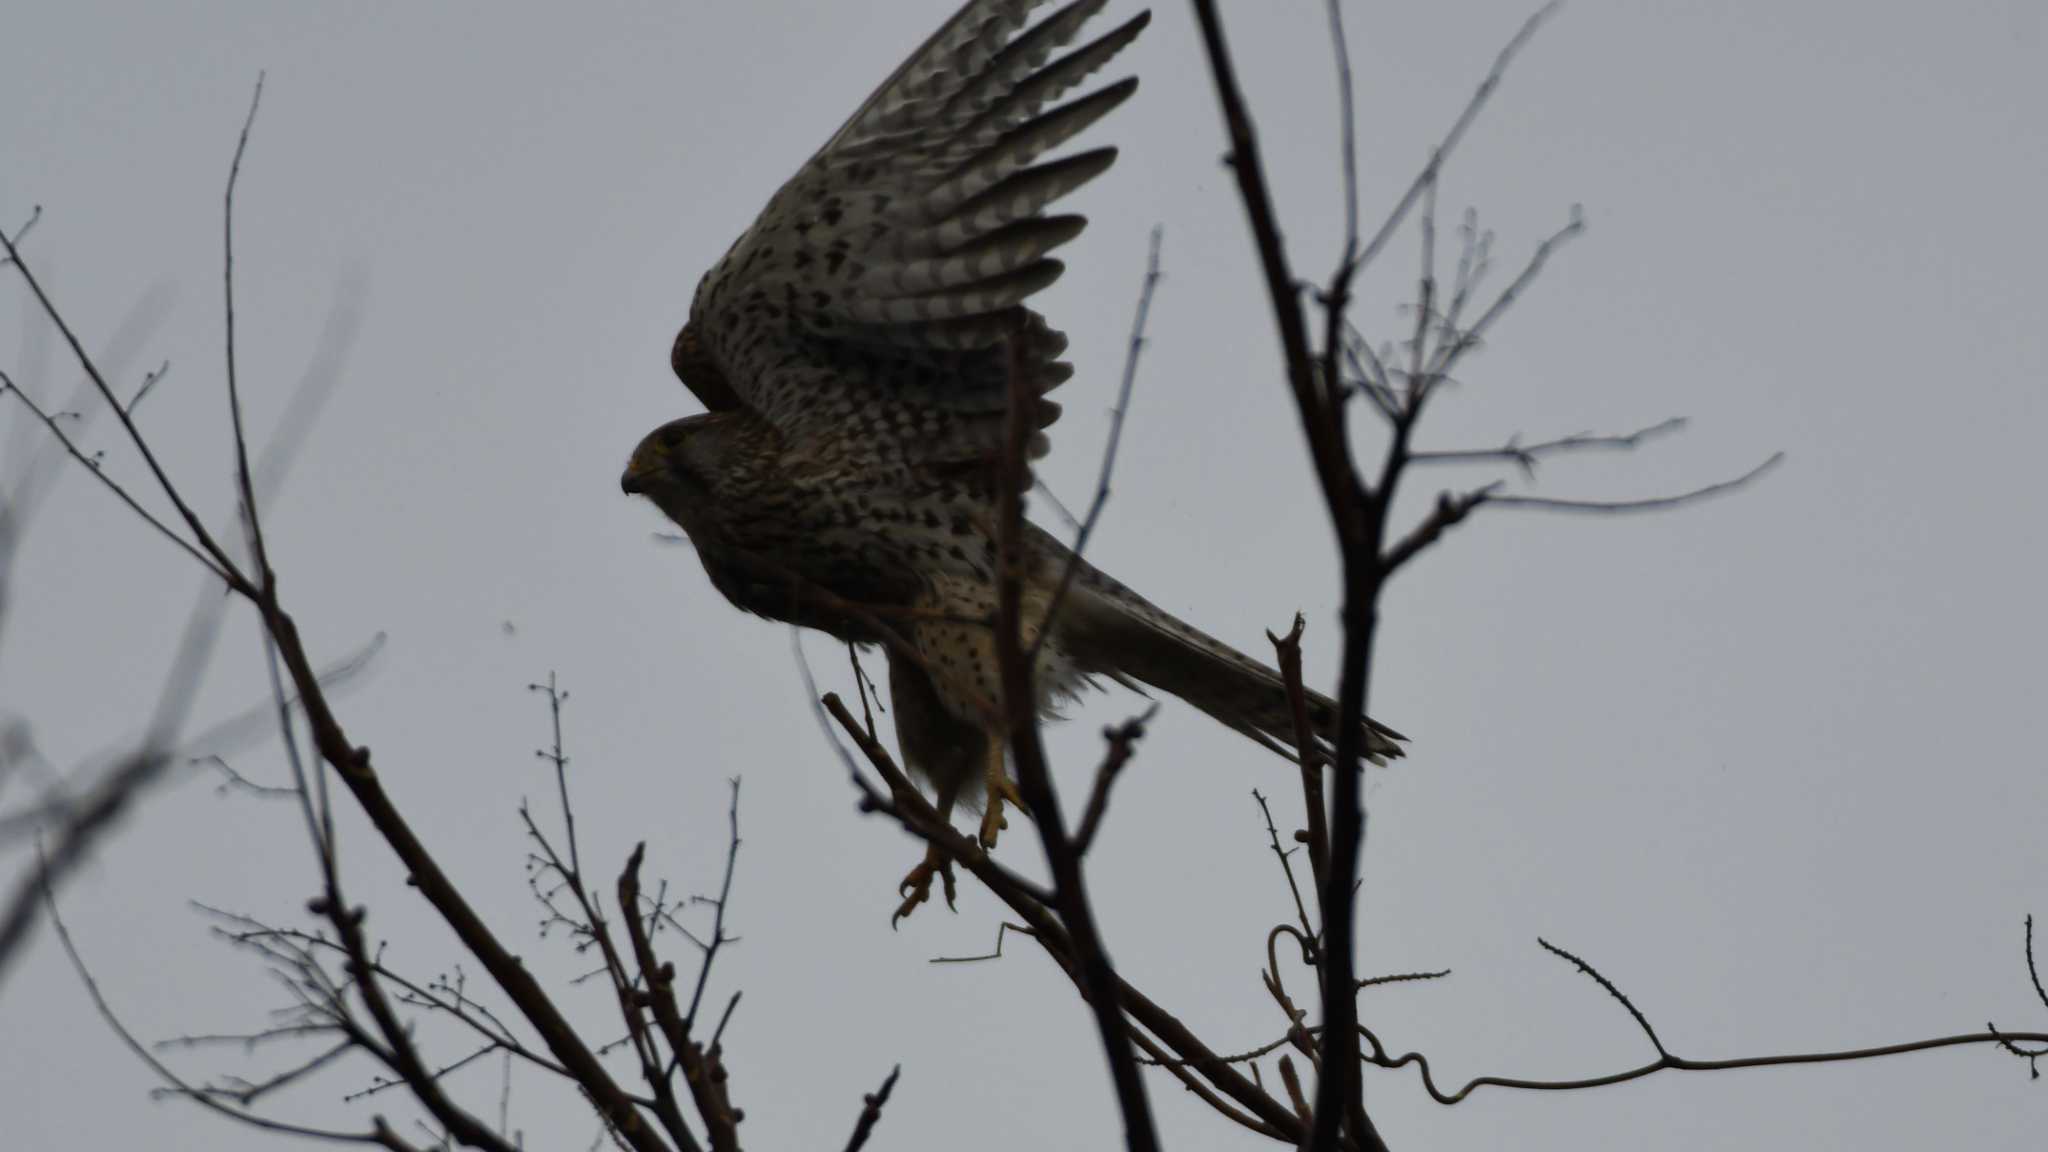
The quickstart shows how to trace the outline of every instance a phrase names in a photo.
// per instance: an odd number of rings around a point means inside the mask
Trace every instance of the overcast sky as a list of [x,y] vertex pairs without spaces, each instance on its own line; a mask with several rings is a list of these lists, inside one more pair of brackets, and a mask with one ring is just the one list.
[[[1983,1027],[2048,1029],[2020,959],[2022,916],[2048,910],[2042,730],[2048,541],[2036,455],[2048,413],[2048,42],[2036,2],[1643,4],[1577,0],[1532,45],[1445,173],[1445,217],[1476,204],[1509,267],[1582,203],[1590,223],[1466,368],[1419,438],[1440,449],[1692,418],[1686,434],[1634,454],[1554,462],[1535,492],[1616,499],[1722,479],[1782,448],[1789,462],[1754,490],[1674,515],[1614,522],[1483,512],[1399,581],[1388,603],[1372,708],[1414,738],[1411,758],[1371,777],[1362,945],[1367,972],[1451,967],[1451,980],[1371,992],[1361,1012],[1392,1045],[1428,1051],[1442,1075],[1588,1076],[1651,1058],[1626,1014],[1534,939],[1576,950],[1631,992],[1675,1052],[1703,1058],[1873,1044]],[[220,187],[253,83],[268,71],[237,217],[242,373],[255,428],[267,432],[338,310],[360,321],[332,401],[269,516],[285,596],[323,659],[389,639],[340,709],[448,870],[601,1043],[618,1031],[613,1005],[561,939],[535,940],[516,803],[549,796],[536,679],[560,673],[585,857],[606,876],[645,837],[653,870],[690,889],[716,883],[728,776],[744,777],[733,948],[715,986],[747,992],[726,1037],[744,1133],[757,1148],[835,1148],[890,1065],[905,1068],[875,1147],[1108,1147],[1114,1107],[1085,1009],[1042,955],[934,969],[927,958],[986,949],[1000,911],[977,891],[890,932],[893,886],[919,849],[865,816],[807,711],[787,630],[731,610],[650,507],[617,491],[624,455],[650,426],[696,409],[665,363],[696,280],[773,191],[954,2],[540,5],[26,4],[11,7],[0,42],[0,225],[45,208],[27,250],[93,347],[136,310],[155,319],[121,379],[173,362],[143,421],[195,498],[224,526],[230,509],[220,368]],[[1336,654],[1334,554],[1292,414],[1189,10],[1169,3],[1119,66],[1144,78],[1138,97],[1091,133],[1122,160],[1074,201],[1094,221],[1041,307],[1074,341],[1048,483],[1076,505],[1091,485],[1151,225],[1165,227],[1165,275],[1097,561],[1162,605],[1262,657],[1262,630],[1307,612],[1310,674],[1327,683]],[[2023,1147],[2048,1123],[2048,1094],[2013,1057],[1973,1048],[1860,1065],[1658,1078],[1601,1092],[1429,1102],[1409,1071],[1368,1073],[1368,1103],[1394,1148]],[[1249,789],[1291,800],[1285,767],[1185,706],[1169,702],[1120,789],[1090,876],[1122,970],[1223,1052],[1257,1046],[1284,1029],[1258,982],[1265,930],[1289,910]],[[150,802],[64,893],[68,917],[108,996],[144,1038],[259,1027],[281,992],[209,934],[191,899],[299,923],[316,879],[294,815],[191,775]],[[60,767],[107,755],[140,732],[199,575],[76,474],[30,528],[0,660],[0,708]],[[0,994],[0,1145],[242,1150],[273,1142],[150,1092],[44,933]],[[1390,205],[1530,5],[1396,0],[1349,6],[1367,217]],[[1320,3],[1225,5],[1297,267],[1321,276],[1340,230],[1334,89]],[[393,965],[431,976],[459,953],[362,825],[346,819],[341,852]],[[12,279],[0,309],[0,364],[55,397],[74,380]],[[587,1147],[597,1127],[581,1103],[518,1071],[510,1117],[532,1148]],[[1122,691],[1093,698],[1051,737],[1067,794],[1084,789],[1104,725],[1141,705]],[[199,710],[214,718],[263,698],[253,630],[229,628]],[[371,1072],[348,1064],[281,1102],[301,1119],[411,1113],[394,1093],[343,1106]],[[1257,1146],[1157,1074],[1150,1084],[1171,1147]],[[1392,336],[1415,271],[1412,234],[1371,271],[1357,317]],[[814,636],[804,643],[825,687],[847,687],[844,651]],[[452,1083],[495,1116],[499,1068],[489,1060]],[[256,1069],[229,1052],[171,1054],[190,1075]],[[280,779],[274,746],[236,753],[246,775]],[[1033,869],[1031,838],[1012,832],[1003,859]]]

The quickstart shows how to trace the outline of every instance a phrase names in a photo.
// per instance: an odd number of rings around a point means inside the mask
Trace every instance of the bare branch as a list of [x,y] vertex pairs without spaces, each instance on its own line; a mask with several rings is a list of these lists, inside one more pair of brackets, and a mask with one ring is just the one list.
[[176,533],[166,524],[146,509],[122,486],[104,471],[98,458],[86,455],[65,432],[54,415],[46,412],[8,377],[4,371],[0,371],[0,396],[11,394],[25,406],[48,430],[70,457],[82,465],[133,512],[163,536],[189,555],[213,576],[232,585],[233,579],[219,562]]
[[1103,734],[1108,746],[1105,756],[1097,771],[1088,801],[1074,838],[1074,851],[1084,855],[1092,844],[1106,810],[1110,792],[1116,778],[1133,754],[1136,742],[1143,737],[1146,727],[1157,713],[1159,705],[1155,702],[1138,715],[1127,719],[1120,725],[1105,727]]
[[171,502],[197,543],[197,548],[212,560],[208,567],[234,591],[248,596],[254,588],[212,536],[158,461],[153,451],[93,360],[10,239],[0,232],[0,243],[18,273],[29,287],[46,317],[55,325],[106,404],[112,409],[160,488]]
[[1160,278],[1160,253],[1164,228],[1155,224],[1150,234],[1146,271],[1139,294],[1115,405],[1111,411],[1110,427],[1099,470],[1097,484],[1086,513],[1077,530],[1070,554],[1045,612],[1038,639],[1031,645],[1030,654],[1035,661],[1047,637],[1051,635],[1059,612],[1083,563],[1084,552],[1110,495],[1110,483],[1135,380],[1153,297]]
[[[1135,1062],[1129,1030],[1119,1003],[1119,982],[1108,955],[1087,894],[1082,859],[1069,833],[1045,758],[1038,723],[1034,660],[1023,635],[1024,534],[1023,515],[1027,450],[1036,398],[1021,364],[1021,332],[1006,341],[1008,410],[997,505],[997,622],[995,641],[1003,715],[1000,730],[1007,739],[1018,785],[1047,860],[1062,925],[1071,936],[1073,955],[1082,975],[1081,984],[1110,1066],[1129,1152],[1158,1152],[1158,1138],[1143,1080]],[[983,839],[992,845],[999,796],[991,792]]]
[[1778,466],[1785,458],[1785,453],[1777,452],[1755,467],[1735,478],[1706,485],[1674,495],[1633,500],[1605,501],[1561,499],[1487,492],[1477,503],[1498,507],[1600,514],[1651,512],[1669,510],[1733,492],[1750,484]]
[[55,935],[100,1016],[132,1054],[174,1090],[173,1094],[231,1119],[270,1132],[336,1143],[371,1144],[397,1149],[407,1146],[386,1139],[380,1131],[361,1133],[322,1129],[275,1120],[229,1104],[202,1088],[189,1084],[178,1076],[127,1028],[105,997],[72,938],[57,905],[54,889],[46,885],[40,891]]
[[1299,767],[1312,880],[1317,894],[1324,892],[1330,847],[1321,763],[1311,752],[1316,746],[1313,727],[1309,718],[1302,669],[1301,639],[1305,625],[1303,614],[1296,612],[1289,633],[1282,637],[1268,632],[1267,637],[1275,649],[1277,662],[1288,697],[1294,725],[1297,763]]
[[1368,266],[1389,240],[1427,187],[1436,182],[1444,161],[1453,151],[1501,82],[1509,66],[1538,30],[1560,7],[1559,0],[1552,0],[1529,17],[1498,54],[1492,66],[1447,132],[1440,139],[1427,162],[1356,258],[1358,267]]
[[1958,1034],[1908,1042],[1864,1048],[1783,1054],[1718,1060],[1701,1060],[1669,1055],[1643,1065],[1615,1073],[1585,1078],[1548,1080],[1495,1076],[1477,1076],[1454,1090],[1446,1091],[1433,1080],[1427,1057],[1415,1051],[1392,1057],[1373,1032],[1361,1026],[1360,1031],[1370,1050],[1364,1059],[1379,1068],[1396,1069],[1413,1064],[1418,1068],[1426,1092],[1439,1104],[1456,1105],[1480,1088],[1489,1086],[1531,1091],[1575,1091],[1628,1082],[1666,1071],[1717,1071],[1792,1065],[1840,1063],[1960,1046],[2000,1044],[2010,1041],[2048,1043],[2048,1033],[1987,1032]]
[[274,596],[274,580],[263,536],[250,463],[238,381],[235,332],[234,261],[233,237],[235,193],[243,160],[262,94],[264,76],[259,72],[245,121],[239,134],[226,184],[223,212],[223,266],[225,362],[228,399],[235,452],[236,473],[247,534],[259,584],[266,596]]
[[1670,1055],[1646,1017],[1618,987],[1585,960],[1539,937],[1538,942],[1541,947],[1574,965],[1578,970],[1594,981],[1627,1010],[1661,1057]]
[[1591,433],[1579,433],[1533,444],[1521,444],[1517,435],[1498,448],[1469,450],[1412,451],[1409,458],[1415,463],[1460,464],[1506,462],[1516,464],[1526,476],[1533,476],[1539,462],[1545,457],[1589,450],[1632,450],[1647,440],[1679,431],[1688,423],[1684,417],[1674,417],[1623,435],[1599,435]]
[[863,1097],[863,1108],[857,1119],[854,1129],[845,1148],[845,1152],[858,1152],[866,1143],[881,1114],[900,1075],[901,1067],[896,1065],[877,1091]]

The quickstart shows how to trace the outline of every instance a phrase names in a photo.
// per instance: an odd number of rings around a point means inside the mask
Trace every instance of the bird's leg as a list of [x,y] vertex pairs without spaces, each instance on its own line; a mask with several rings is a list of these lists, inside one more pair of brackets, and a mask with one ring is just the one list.
[[[949,909],[956,911],[956,882],[950,859],[933,843],[928,842],[924,859],[905,876],[898,889],[903,899],[890,919],[892,928],[921,904],[928,900],[934,875],[942,879],[943,893]],[[940,822],[948,824],[959,786],[956,781],[952,786],[941,786],[936,799]]]
[[1002,811],[1005,802],[1015,805],[1021,811],[1026,810],[1021,794],[1007,772],[1005,761],[1006,741],[992,736],[988,743],[984,767],[985,807],[978,838],[985,851],[995,846],[1000,831],[1009,825]]

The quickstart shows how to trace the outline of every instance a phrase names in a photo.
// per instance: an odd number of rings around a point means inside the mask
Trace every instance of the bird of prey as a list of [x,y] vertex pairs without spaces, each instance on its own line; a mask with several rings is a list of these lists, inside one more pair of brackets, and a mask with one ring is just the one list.
[[[1076,0],[1031,24],[1039,0],[971,0],[901,64],[778,192],[702,281],[670,355],[675,374],[710,411],[657,427],[633,451],[621,488],[651,500],[688,535],[714,586],[740,609],[886,650],[898,743],[907,766],[934,790],[939,807],[982,804],[981,842],[991,848],[1018,793],[1007,773],[995,639],[998,504],[1011,387],[1030,388],[1033,458],[1061,409],[1044,395],[1069,378],[1064,337],[1025,303],[1063,271],[1047,254],[1080,234],[1084,218],[1046,209],[1111,166],[1113,147],[1041,160],[1130,97],[1135,77],[1068,97],[1148,26],[1147,11],[1070,51],[1069,46],[1107,0]],[[1041,711],[1098,677],[1165,690],[1269,748],[1293,756],[1296,730],[1288,694],[1276,672],[1168,614],[1027,523],[1023,552],[1023,643],[1036,651]],[[1327,760],[1338,711],[1326,696],[1307,696],[1317,755]],[[1399,755],[1398,734],[1367,720],[1366,749],[1374,759]],[[905,912],[929,891],[933,858],[907,877]],[[1047,619],[1070,565],[1070,587]]]

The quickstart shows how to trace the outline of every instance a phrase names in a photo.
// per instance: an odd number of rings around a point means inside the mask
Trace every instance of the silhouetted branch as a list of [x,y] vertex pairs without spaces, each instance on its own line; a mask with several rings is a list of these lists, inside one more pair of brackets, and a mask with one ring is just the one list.
[[1678,431],[1686,425],[1685,417],[1674,417],[1623,435],[1601,435],[1581,433],[1526,445],[1516,436],[1497,449],[1412,451],[1409,458],[1416,463],[1461,464],[1507,462],[1516,464],[1526,476],[1533,477],[1537,465],[1544,457],[1588,450],[1632,450],[1646,440]]
[[61,427],[55,415],[46,412],[8,377],[4,371],[0,371],[0,396],[12,395],[26,407],[60,444],[69,456],[83,466],[136,515],[160,534],[190,556],[211,574],[225,583],[232,583],[232,579],[218,562],[172,530],[169,526],[146,509],[120,484],[105,472],[97,458],[86,455]]
[[[1027,451],[1037,399],[1021,366],[1021,338],[1015,333],[1006,345],[1008,410],[997,505],[997,623],[995,641],[1003,716],[1000,731],[1007,740],[1018,786],[1040,840],[1053,881],[1060,922],[1071,936],[1072,954],[1080,970],[1082,991],[1093,1015],[1110,1068],[1129,1152],[1158,1152],[1158,1139],[1145,1087],[1134,1058],[1129,1032],[1119,1001],[1120,988],[1087,894],[1081,855],[1070,835],[1044,755],[1038,723],[1033,652],[1024,635],[1025,543],[1023,517]],[[992,846],[1001,796],[990,790],[983,839]]]
[[[186,544],[186,550],[204,554],[203,564],[234,591],[245,596],[253,594],[255,589],[215,540],[166,473],[130,415],[11,240],[0,233],[0,247],[4,247],[10,262],[34,295],[45,316],[55,325],[73,354],[95,386],[103,402],[114,411],[130,441],[198,544]],[[74,457],[92,466],[84,456],[67,444]],[[124,500],[139,513],[141,508],[124,495]],[[59,432],[48,419],[44,420],[53,432]],[[153,516],[143,517],[155,525]]]
[[1785,453],[1777,452],[1755,467],[1732,479],[1709,484],[1673,495],[1632,500],[1606,501],[1564,499],[1486,492],[1477,503],[1499,507],[1600,514],[1665,511],[1736,491],[1758,479],[1783,462]]
[[[803,664],[809,697],[819,702],[821,720],[834,721],[882,778],[886,794],[867,779],[828,727],[826,735],[848,770],[864,811],[888,816],[974,876],[1025,923],[1007,929],[1027,932],[1086,997],[1088,988],[1072,951],[1069,935],[1052,913],[1053,896],[1001,866],[972,839],[953,829],[917,791],[884,747],[869,738],[836,694],[818,695]],[[1181,1022],[1132,985],[1118,977],[1118,999],[1129,1018],[1202,1075],[1217,1090],[1288,1142],[1297,1143],[1306,1132],[1298,1118],[1264,1089],[1221,1060]],[[1132,1042],[1144,1048],[1152,1042],[1134,1030]]]
[[297,791],[294,787],[259,784],[243,775],[231,766],[227,760],[219,755],[215,754],[193,758],[187,762],[194,765],[204,764],[210,765],[222,775],[222,781],[216,790],[221,793],[238,790],[262,799],[291,799],[297,797]]
[[[260,71],[231,162],[224,195],[223,219],[224,360],[231,429],[233,436],[237,480],[248,540],[256,570],[257,581],[267,597],[274,597],[274,580],[263,535],[249,453],[238,379],[235,330],[236,316],[234,285],[234,200],[241,167],[262,95],[264,77]],[[131,407],[122,411],[124,419],[129,418]]]
[[1662,1057],[1670,1055],[1647,1018],[1619,988],[1584,959],[1539,937],[1538,942],[1541,947],[1574,965],[1578,970],[1594,981],[1628,1011],[1651,1044]]
[[[1841,1063],[1952,1047],[1992,1044],[2032,1060],[2048,1053],[2048,1048],[2035,1052],[2018,1047],[2019,1042],[2048,1044],[2048,1033],[2005,1032],[1988,1025],[1985,1032],[1957,1034],[1871,1047],[1708,1060],[1679,1056],[1666,1047],[1647,1017],[1617,985],[1582,958],[1539,938],[1540,946],[1570,963],[1625,1008],[1658,1054],[1658,1059],[1623,1071],[1590,1077],[1559,1079],[1478,1076],[1455,1090],[1445,1091],[1434,1080],[1427,1057],[1415,1051],[1392,1057],[1377,1036],[1361,1025],[1359,1032],[1371,1050],[1363,1058],[1375,1066],[1392,1069],[1416,1065],[1426,1092],[1441,1105],[1458,1104],[1479,1088],[1490,1086],[1533,1091],[1574,1091],[1627,1082],[1665,1071],[1717,1071],[1778,1066]],[[2029,956],[2031,960],[2031,920],[2029,916]]]
[[1733,492],[1745,487],[1779,465],[1785,458],[1781,451],[1738,477],[1667,496],[1618,501],[1575,500],[1501,493],[1499,482],[1462,493],[1441,492],[1434,510],[1388,550],[1381,564],[1390,575],[1437,541],[1445,531],[1466,519],[1474,511],[1485,506],[1600,515],[1667,511]]
[[1330,848],[1321,762],[1310,753],[1315,746],[1315,734],[1307,710],[1306,692],[1302,675],[1301,639],[1305,625],[1302,613],[1296,612],[1289,633],[1283,637],[1267,632],[1267,637],[1274,647],[1278,666],[1288,696],[1295,735],[1296,756],[1304,804],[1306,842],[1315,892],[1324,891]]
[[1427,1058],[1416,1051],[1393,1057],[1371,1031],[1361,1027],[1361,1034],[1371,1049],[1364,1058],[1375,1066],[1390,1069],[1416,1065],[1426,1091],[1438,1103],[1450,1106],[1461,1102],[1478,1089],[1489,1086],[1532,1091],[1573,1091],[1607,1086],[1639,1079],[1664,1071],[1717,1071],[1793,1065],[1840,1063],[1960,1046],[2004,1043],[2009,1040],[2048,1043],[2048,1033],[2018,1033],[1991,1031],[1961,1034],[1866,1048],[1784,1054],[1717,1060],[1701,1060],[1671,1055],[1619,1072],[1577,1079],[1535,1079],[1495,1076],[1477,1076],[1454,1090],[1445,1091],[1434,1081]]
[[858,1152],[865,1145],[881,1114],[900,1075],[901,1069],[899,1065],[894,1067],[877,1091],[863,1097],[863,1108],[857,1119],[854,1129],[845,1148],[845,1152]]
[[1110,793],[1116,778],[1133,754],[1136,742],[1143,737],[1146,727],[1157,713],[1159,705],[1155,702],[1138,715],[1125,720],[1122,724],[1105,728],[1103,734],[1108,747],[1104,758],[1097,770],[1091,792],[1073,841],[1075,852],[1085,854],[1092,844],[1106,810]]
[[[1361,268],[1370,264],[1391,238],[1424,191],[1436,182],[1445,160],[1454,150],[1499,85],[1511,63],[1539,29],[1560,7],[1558,0],[1554,0],[1539,9],[1527,19],[1497,55],[1495,61],[1451,126],[1440,139],[1430,157],[1355,260]],[[1206,6],[1211,0],[1198,0],[1198,6]]]
[[1082,564],[1086,548],[1110,495],[1110,483],[1135,380],[1153,297],[1160,278],[1160,253],[1164,229],[1156,224],[1150,234],[1146,272],[1140,288],[1121,379],[1099,470],[1097,483],[1085,516],[1079,524],[1069,556],[1045,612],[1037,640],[1029,648],[1034,661],[1049,635]]
[[[702,1052],[689,1037],[688,1028],[677,1006],[674,985],[675,967],[657,959],[644,923],[634,911],[640,904],[639,872],[646,848],[644,842],[636,845],[618,879],[617,897],[644,993],[627,1004],[628,1024],[637,1031],[640,1008],[650,1011],[668,1044],[673,1061],[687,1061],[694,1076],[686,1081],[695,1096],[714,1148],[736,1147],[735,1123],[722,1096],[722,1085],[715,1087],[705,1082]],[[681,1117],[670,1079],[657,1061],[650,1066],[643,1063],[643,1075],[654,1095],[656,1112],[682,1152],[697,1152],[701,1147]]]
[[40,893],[54,932],[99,1015],[129,1051],[180,1097],[235,1121],[269,1132],[330,1142],[380,1145],[398,1152],[411,1152],[410,1146],[389,1132],[379,1117],[372,1132],[352,1132],[324,1129],[279,1121],[224,1102],[205,1089],[189,1084],[153,1054],[149,1047],[136,1038],[107,1001],[70,934],[57,905],[54,889],[46,885]]

